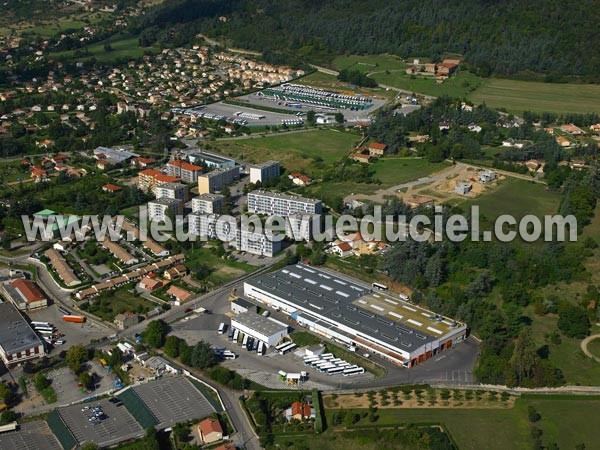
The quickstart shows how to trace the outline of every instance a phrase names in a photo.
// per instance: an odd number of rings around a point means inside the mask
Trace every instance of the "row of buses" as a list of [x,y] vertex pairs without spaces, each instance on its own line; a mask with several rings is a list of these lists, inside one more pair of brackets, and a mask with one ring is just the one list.
[[[248,351],[253,351],[262,356],[266,353],[267,347],[262,341],[253,337],[243,333],[239,330],[235,328],[230,328],[228,334],[228,340],[238,343],[240,345]],[[224,334],[225,330],[225,325],[221,324],[219,327],[218,332],[220,334]]]
[[349,376],[361,374],[365,372],[364,368],[357,365],[354,365],[340,358],[336,358],[331,352],[317,356],[308,356],[304,358],[304,365],[312,367],[318,371],[330,375],[338,375]]

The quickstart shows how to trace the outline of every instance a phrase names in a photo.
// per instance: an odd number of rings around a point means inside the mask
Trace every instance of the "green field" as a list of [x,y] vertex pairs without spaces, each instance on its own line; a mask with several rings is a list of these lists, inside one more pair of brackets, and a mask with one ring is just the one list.
[[127,312],[136,312],[142,314],[147,312],[158,305],[142,297],[131,292],[131,286],[121,288],[110,292],[93,300],[89,305],[88,311],[93,314],[108,322],[112,322],[117,314]]
[[395,97],[396,91],[388,90],[381,88],[359,88],[337,80],[337,76],[317,71],[315,71],[293,82],[300,84],[307,85],[313,87],[323,89],[334,90],[344,92],[350,94],[356,94],[371,95],[379,98],[390,99]]
[[[412,423],[441,423],[445,425],[461,450],[480,450],[531,449],[532,445],[527,410],[529,405],[534,406],[541,416],[541,420],[535,425],[543,431],[542,442],[546,445],[554,441],[562,449],[573,449],[576,445],[584,443],[588,449],[597,448],[596,427],[600,426],[600,417],[597,413],[600,403],[600,397],[574,396],[544,396],[540,395],[519,398],[512,409],[472,408],[431,408],[379,409],[377,413],[379,417],[375,425],[380,427],[395,426]],[[363,418],[354,426],[357,428],[374,426],[367,418]],[[334,410],[329,409],[327,413],[329,424]]]
[[373,74],[372,77],[380,84],[397,88],[410,92],[439,97],[444,95],[463,98],[469,96],[481,83],[481,78],[474,75],[469,72],[460,72],[442,83],[437,83],[435,79],[408,75],[402,70],[388,73],[384,72]]
[[208,266],[211,272],[207,279],[210,284],[215,285],[223,284],[234,279],[257,269],[257,267],[244,262],[221,258],[216,254],[215,250],[208,246],[193,249],[186,253],[186,258],[191,268],[198,262]]
[[558,193],[547,191],[546,185],[510,177],[506,177],[506,179],[499,182],[498,186],[490,189],[475,199],[464,202],[461,206],[466,209],[471,205],[478,205],[480,210],[481,222],[485,222],[484,217],[488,220],[493,220],[503,214],[508,214],[513,216],[518,219],[528,214],[532,214],[540,217],[546,214],[556,214],[559,206],[560,196]]
[[339,160],[350,152],[355,144],[360,140],[359,136],[351,133],[332,130],[313,130],[307,131],[249,139],[226,141],[219,141],[209,146],[219,152],[247,162],[254,163],[263,162],[271,159],[280,161],[285,168],[294,171],[309,171],[314,176],[322,173],[323,166],[331,164]]
[[[134,59],[143,56],[146,52],[157,53],[158,49],[153,47],[145,48],[139,46],[137,37],[124,34],[117,34],[103,41],[92,44],[78,51],[84,52],[83,56],[76,58],[83,61],[94,58],[99,62],[110,63],[120,59]],[[56,58],[65,58],[69,59],[75,57],[75,51],[68,51],[53,53]],[[112,50],[108,51],[104,48],[106,43],[110,44]]]
[[539,112],[578,113],[600,112],[600,85],[566,84],[557,84],[501,79],[490,79],[484,81],[478,89],[471,94],[470,99],[477,103],[485,103],[489,106],[495,108],[503,108],[511,112],[520,114],[526,110]]
[[389,70],[405,70],[407,66],[400,58],[394,55],[350,55],[346,56],[339,56],[334,59],[332,63],[333,67],[337,70],[349,69],[356,70],[367,73]]
[[589,342],[587,347],[590,352],[595,356],[599,358],[600,358],[600,337]]
[[27,180],[30,178],[28,169],[22,171],[22,167],[20,161],[14,161],[10,162],[4,162],[0,163],[0,183],[8,183],[23,180]]

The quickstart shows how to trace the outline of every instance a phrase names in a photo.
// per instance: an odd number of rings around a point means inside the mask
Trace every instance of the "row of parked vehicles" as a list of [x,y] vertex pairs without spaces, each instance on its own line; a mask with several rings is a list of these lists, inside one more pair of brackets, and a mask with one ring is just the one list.
[[[248,351],[253,351],[260,355],[265,355],[267,347],[263,342],[247,334],[245,334],[239,330],[234,328],[229,328],[228,335],[228,340],[237,343],[243,347]],[[218,330],[218,334],[224,334],[227,327],[225,323],[220,323]]]

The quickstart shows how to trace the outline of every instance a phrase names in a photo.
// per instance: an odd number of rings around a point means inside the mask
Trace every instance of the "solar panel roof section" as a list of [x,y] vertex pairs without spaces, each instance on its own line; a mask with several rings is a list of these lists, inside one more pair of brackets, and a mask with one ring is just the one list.
[[[282,270],[260,275],[249,280],[251,284],[264,291],[293,303],[302,311],[307,311],[313,316],[330,322],[343,324],[354,328],[358,331],[395,347],[409,352],[426,343],[436,340],[436,337],[414,328],[405,322],[401,324],[392,320],[386,320],[379,310],[375,312],[366,305],[362,307],[357,300],[370,294],[370,289],[352,282],[345,278],[338,278],[330,273],[325,273],[315,268],[299,264],[294,266],[289,266]],[[330,291],[320,285],[335,286],[335,290]],[[310,283],[318,280],[317,284]]]

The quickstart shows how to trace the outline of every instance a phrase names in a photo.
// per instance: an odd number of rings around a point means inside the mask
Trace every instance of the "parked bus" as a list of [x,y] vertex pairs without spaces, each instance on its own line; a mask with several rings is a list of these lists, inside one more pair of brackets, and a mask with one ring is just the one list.
[[320,361],[320,358],[318,357],[311,357],[307,359],[304,359],[304,364],[306,365],[310,365],[314,362],[316,361]]
[[386,291],[388,290],[388,286],[386,286],[386,285],[374,282],[373,284],[372,282],[372,288],[376,290],[382,291]]
[[228,332],[228,340],[233,340],[234,331],[231,327]]
[[254,339],[253,337],[249,337],[246,345],[246,349],[247,351],[251,351],[254,344]]
[[329,364],[327,365],[320,366],[316,369],[320,372],[327,372],[329,369],[337,367],[333,364]]
[[248,342],[249,337],[248,335],[244,335],[244,337],[241,345],[244,347],[246,347]]
[[261,356],[264,355],[265,349],[265,344],[261,341],[260,341],[258,346],[257,353],[261,355]]
[[345,376],[349,376],[359,374],[363,374],[365,370],[361,367],[358,367],[354,368],[345,369],[342,374]]
[[33,327],[38,326],[44,326],[49,327],[53,325],[47,322],[44,322],[32,321],[31,324]]
[[41,333],[42,332],[48,332],[52,334],[53,333],[57,330],[56,329],[52,327],[47,327],[37,326],[39,327],[35,327],[34,330]]
[[55,333],[51,330],[41,329],[43,330],[35,330],[39,333],[43,335],[46,335],[51,336]]
[[235,329],[232,340],[233,342],[237,342],[239,337],[239,330],[237,329]]
[[329,353],[321,355],[321,359],[326,360],[334,359],[334,355],[332,353]]
[[0,433],[2,433],[10,431],[14,431],[16,430],[18,425],[16,421],[14,421],[10,423],[5,425],[0,426]]
[[275,347],[275,350],[279,352],[280,349],[287,347],[290,343],[291,342],[284,342],[286,343],[279,344],[279,345]]
[[85,317],[72,315],[64,315],[62,319],[66,322],[79,323],[84,323],[86,319]]
[[330,375],[335,375],[342,374],[344,370],[343,368],[337,366],[333,368],[327,370],[327,374]]
[[222,353],[222,357],[225,359],[234,359],[238,356],[235,353],[228,350],[226,350]]
[[289,344],[282,348],[281,348],[278,350],[281,355],[282,355],[292,350],[297,347],[296,344],[292,343],[289,343]]
[[225,323],[220,323],[219,327],[218,328],[218,334],[220,335],[224,334],[225,328]]
[[255,339],[253,343],[252,351],[255,351],[255,353],[258,349],[259,343],[262,342],[258,340],[260,339]]
[[64,315],[71,315],[71,311],[68,310],[62,307],[59,307],[59,311]]

